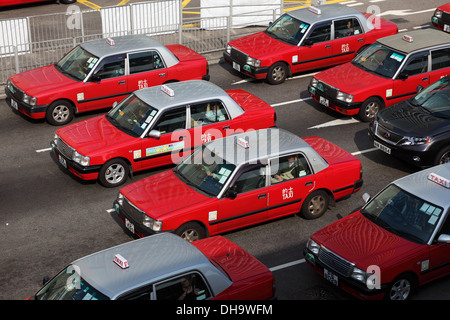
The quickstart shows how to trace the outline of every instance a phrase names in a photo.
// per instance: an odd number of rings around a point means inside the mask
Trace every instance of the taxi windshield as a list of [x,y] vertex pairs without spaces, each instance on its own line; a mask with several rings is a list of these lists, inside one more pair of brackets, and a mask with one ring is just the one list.
[[77,46],[61,59],[56,65],[56,67],[61,73],[66,74],[78,80],[83,81],[87,76],[95,65],[98,62],[99,58],[91,54],[80,46]]
[[79,268],[71,264],[52,279],[40,290],[39,290],[35,296],[35,300],[109,300],[109,298],[94,288],[81,277]]
[[217,196],[220,192],[236,167],[234,164],[227,163],[226,161],[203,145],[195,150],[187,159],[182,162],[175,168],[177,173],[184,179],[186,183],[212,196]]
[[448,82],[449,78],[445,77],[427,87],[409,101],[416,106],[421,106],[429,112],[436,116],[450,119],[450,87]]
[[123,100],[107,113],[106,118],[115,126],[126,133],[133,136],[137,137],[141,136],[157,113],[158,110],[145,103],[135,95],[132,94]]
[[285,14],[280,17],[265,30],[265,33],[274,38],[287,43],[297,45],[300,41],[308,29],[310,25],[294,18],[287,14]]
[[379,75],[386,78],[392,78],[396,73],[405,57],[405,55],[401,53],[395,51],[378,43],[374,43],[365,50],[358,55],[352,60],[352,64],[363,70]]
[[403,190],[397,186],[392,184],[385,189],[370,201],[366,206],[361,209],[361,213],[378,225],[391,232],[411,241],[421,244],[427,243],[435,228],[444,209],[431,203],[425,201]]

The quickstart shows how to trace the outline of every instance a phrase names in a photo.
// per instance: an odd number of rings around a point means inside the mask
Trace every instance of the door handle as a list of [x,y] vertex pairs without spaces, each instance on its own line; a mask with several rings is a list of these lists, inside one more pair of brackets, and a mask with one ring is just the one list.
[[364,40],[364,38],[359,38],[358,41],[360,42]]
[[179,140],[183,140],[187,137],[185,136],[181,136],[180,135]]
[[331,48],[331,45],[326,45],[325,48]]
[[260,194],[259,196],[258,194],[258,199],[266,198],[267,194]]
[[167,74],[164,73],[161,73],[157,76],[162,77],[163,77]]
[[313,182],[311,181],[309,181],[305,183],[305,186],[309,186],[313,184]]
[[422,81],[424,81],[428,80],[428,77],[424,77],[423,79],[422,77]]
[[119,80],[118,84],[124,84],[127,82],[124,80],[120,81]]
[[230,129],[230,128],[229,124],[228,126],[225,126],[221,128],[224,130]]

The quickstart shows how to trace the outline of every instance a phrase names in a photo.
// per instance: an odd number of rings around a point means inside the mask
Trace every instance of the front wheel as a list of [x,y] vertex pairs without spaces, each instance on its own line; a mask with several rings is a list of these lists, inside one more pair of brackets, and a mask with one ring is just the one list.
[[103,165],[99,173],[98,179],[100,183],[104,186],[109,188],[116,187],[124,183],[127,179],[129,172],[129,168],[127,163],[122,159],[112,159]]
[[53,125],[58,126],[64,125],[68,123],[73,119],[74,113],[74,109],[69,101],[62,100],[58,100],[50,104],[46,112],[46,119],[49,123]]
[[359,114],[360,119],[365,122],[369,122],[373,120],[376,115],[384,106],[383,102],[378,98],[376,97],[371,97],[364,101],[360,109]]
[[286,64],[281,62],[277,62],[271,66],[267,75],[267,81],[271,84],[275,85],[280,84],[284,82],[287,76],[288,70]]
[[391,300],[407,300],[411,295],[413,291],[414,287],[414,282],[412,278],[410,276],[406,275],[402,275],[402,276],[397,277],[393,282],[386,294],[386,299]]
[[438,153],[435,160],[434,165],[438,165],[450,162],[450,146],[446,147],[445,147],[441,150]]
[[300,212],[303,217],[309,220],[316,219],[320,217],[325,213],[328,208],[330,199],[328,194],[324,190],[315,191],[308,196],[307,197],[302,205]]
[[188,222],[179,227],[175,232],[175,234],[187,241],[190,242],[204,238],[206,237],[205,232],[202,226],[195,222]]

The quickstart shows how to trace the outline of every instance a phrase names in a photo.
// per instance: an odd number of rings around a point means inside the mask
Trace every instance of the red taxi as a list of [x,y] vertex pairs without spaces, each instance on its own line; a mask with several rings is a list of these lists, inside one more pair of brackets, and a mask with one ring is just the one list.
[[432,25],[439,29],[444,31],[446,32],[450,32],[450,3],[448,3],[438,7],[435,11],[431,19]]
[[306,260],[310,266],[326,279],[343,290],[360,299],[374,299],[403,300],[408,299],[417,287],[431,281],[450,274],[450,162],[417,172],[397,180],[390,184],[372,199],[366,194],[362,197],[369,202],[361,209],[345,217],[314,233],[309,240],[304,250]]
[[371,121],[379,110],[411,97],[424,88],[450,73],[450,35],[434,29],[423,29],[409,32],[405,34],[397,34],[380,39],[358,55],[350,62],[320,72],[313,76],[308,87],[309,94],[318,102],[324,106],[340,113],[348,115],[358,115],[361,120],[366,122]]
[[305,219],[313,219],[321,217],[334,201],[350,195],[358,191],[362,185],[362,169],[360,161],[351,154],[330,142],[318,137],[301,138],[282,129],[270,128],[231,135],[222,139],[218,139],[199,147],[187,158],[173,169],[146,178],[122,187],[114,204],[114,208],[121,220],[130,231],[139,237],[166,231],[172,232],[187,240],[191,241],[286,216],[300,213]]
[[[43,2],[50,2],[50,0],[2,0],[0,3],[0,7],[9,6],[26,4],[30,3]],[[67,4],[75,3],[77,1],[75,0],[59,0],[60,3]]]
[[264,31],[243,37],[229,42],[223,54],[224,60],[236,70],[255,79],[265,79],[272,84],[280,84],[290,75],[300,72],[335,65],[350,61],[361,48],[373,43],[379,38],[397,33],[398,29],[395,24],[384,19],[360,12],[350,7],[339,4],[328,4],[320,6],[304,8],[287,12],[282,15]]
[[119,103],[105,115],[95,117],[59,128],[51,145],[56,157],[60,163],[72,173],[83,180],[97,180],[106,187],[115,187],[125,182],[128,176],[135,172],[179,162],[180,158],[190,154],[193,147],[236,132],[275,126],[276,116],[274,109],[268,104],[252,94],[239,89],[225,91],[214,84],[203,80],[191,80],[137,90]]
[[45,119],[53,125],[63,125],[71,121],[75,113],[90,111],[110,107],[117,101],[121,100],[133,91],[144,88],[169,82],[197,79],[209,80],[209,74],[208,62],[203,56],[184,46],[176,44],[164,46],[156,40],[144,35],[129,35],[85,42],[75,47],[56,64],[30,70],[11,76],[8,80],[5,90],[7,96],[6,101],[10,107],[33,119]]

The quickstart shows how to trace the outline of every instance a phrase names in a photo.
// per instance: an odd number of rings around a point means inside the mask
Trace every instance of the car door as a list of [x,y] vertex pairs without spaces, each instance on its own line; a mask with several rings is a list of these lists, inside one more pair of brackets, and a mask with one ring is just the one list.
[[[434,243],[430,247],[430,253],[427,272],[428,271],[429,275],[425,275],[430,279],[434,279],[446,275],[450,273],[450,243],[441,243],[437,241],[438,237],[442,234],[450,235],[450,217],[448,213],[446,218],[440,230],[436,236]],[[435,210],[442,210],[439,208],[435,208]]]
[[166,110],[157,118],[149,131],[150,134],[153,130],[157,130],[160,134],[159,138],[149,135],[142,140],[142,144],[140,157],[134,160],[140,163],[140,168],[144,169],[179,162],[181,156],[183,156],[183,150],[187,150],[189,155],[191,151],[191,145],[188,132],[186,129],[186,106],[181,106],[170,110]]
[[164,84],[168,78],[167,70],[165,66],[162,58],[158,51],[154,50],[148,50],[146,51],[130,53],[128,55],[129,70],[128,83],[128,90],[133,91],[152,86]]
[[314,187],[314,177],[305,156],[301,153],[294,153],[270,159],[269,161],[270,175],[270,189],[268,197],[268,206],[267,215],[268,219],[272,219],[286,215],[297,213],[300,211],[302,202],[308,194],[310,189]]
[[127,79],[125,67],[125,54],[120,54],[103,58],[100,62],[84,85],[84,92],[77,94],[78,106],[79,112],[111,107],[114,102],[119,102],[128,94],[127,83]]
[[435,82],[443,77],[447,76],[450,72],[450,46],[445,48],[437,49],[431,51],[431,61],[430,84]]
[[428,50],[411,55],[407,59],[407,60],[400,70],[393,82],[393,88],[391,92],[386,94],[386,98],[388,102],[387,105],[391,105],[398,102],[409,98],[422,89],[428,86],[430,82],[430,75],[428,67]]
[[359,48],[363,46],[365,42],[365,34],[364,34],[358,19],[351,17],[345,19],[341,19],[333,21],[334,38],[333,45],[333,55],[334,63],[339,64],[347,62],[351,60],[355,55]]
[[268,188],[266,188],[266,166],[262,164],[248,164],[239,170],[237,174],[233,179],[226,194],[218,202],[218,210],[216,223],[218,232],[223,232],[234,229],[239,228],[261,222],[265,220],[268,198]]
[[233,123],[222,101],[218,100],[213,100],[211,101],[203,102],[190,105],[188,109],[190,118],[188,122],[190,126],[190,136],[195,146],[206,143],[215,139],[222,138],[226,136],[235,129],[239,129]]
[[302,42],[298,49],[298,57],[293,57],[292,66],[292,71],[295,73],[304,70],[309,70],[314,69],[332,64],[333,48],[333,42],[331,36],[331,21],[319,23],[311,27],[306,37]]

